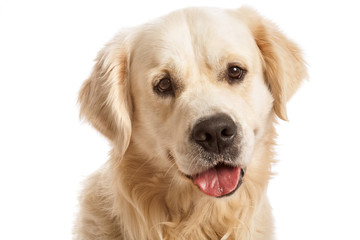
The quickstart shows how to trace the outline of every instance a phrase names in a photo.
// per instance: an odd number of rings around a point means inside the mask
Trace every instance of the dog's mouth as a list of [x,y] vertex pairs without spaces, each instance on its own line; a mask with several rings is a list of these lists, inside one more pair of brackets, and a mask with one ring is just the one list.
[[209,196],[216,197],[221,197],[228,196],[232,194],[241,186],[246,169],[247,168],[243,168],[236,166],[230,166],[222,163],[210,168],[203,172],[196,174],[192,176],[186,175],[186,177],[192,180],[195,185],[199,187],[202,192]]

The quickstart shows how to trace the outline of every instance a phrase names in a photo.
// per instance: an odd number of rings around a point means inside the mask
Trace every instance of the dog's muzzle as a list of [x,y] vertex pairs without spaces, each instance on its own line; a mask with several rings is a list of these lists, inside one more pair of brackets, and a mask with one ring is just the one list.
[[236,124],[229,115],[223,113],[219,113],[206,118],[200,119],[193,127],[190,138],[199,153],[199,163],[204,166],[206,166],[206,170],[191,176],[188,176],[199,189],[204,193],[210,196],[219,197],[231,195],[242,183],[242,179],[244,175],[245,171],[236,161],[238,158],[239,152],[240,134]]

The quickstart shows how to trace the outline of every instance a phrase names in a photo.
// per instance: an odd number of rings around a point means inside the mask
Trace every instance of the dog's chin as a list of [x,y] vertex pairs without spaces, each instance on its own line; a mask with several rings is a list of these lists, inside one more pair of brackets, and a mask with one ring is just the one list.
[[209,196],[219,198],[229,196],[233,194],[242,184],[246,168],[238,166],[233,166],[222,163],[220,163],[202,172],[192,175],[184,174],[187,178],[191,180],[194,185],[197,186],[200,191]]

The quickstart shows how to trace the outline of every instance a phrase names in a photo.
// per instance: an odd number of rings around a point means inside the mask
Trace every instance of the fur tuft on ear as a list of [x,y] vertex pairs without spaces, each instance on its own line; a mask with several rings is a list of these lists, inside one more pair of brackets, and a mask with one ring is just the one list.
[[80,91],[78,100],[80,104],[80,116],[85,118],[99,131],[119,147],[120,154],[123,155],[130,141],[131,131],[131,110],[132,112],[131,98],[129,92],[129,81],[128,77],[129,61],[129,47],[127,43],[127,34],[122,33],[117,36],[99,52],[92,74],[84,83]]
[[299,87],[302,82],[307,76],[306,67],[300,50],[297,45],[282,34],[279,30],[276,25],[260,16],[257,12],[247,7],[243,7],[239,9],[241,19],[247,24],[253,35],[260,51],[262,56],[263,62],[264,75],[274,99],[274,111],[280,119],[288,120],[286,108],[286,103],[292,96]]

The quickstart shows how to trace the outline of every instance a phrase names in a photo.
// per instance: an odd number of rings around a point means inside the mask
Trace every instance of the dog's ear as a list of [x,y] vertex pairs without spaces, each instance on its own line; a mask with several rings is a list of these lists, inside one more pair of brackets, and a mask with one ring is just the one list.
[[118,35],[99,52],[92,74],[83,85],[80,91],[78,100],[80,104],[80,115],[85,118],[99,131],[114,143],[117,147],[122,155],[127,148],[130,140],[131,132],[131,110],[132,112],[131,98],[129,90],[129,58],[130,46],[128,38],[128,34],[124,32]]
[[287,102],[299,87],[303,79],[307,77],[306,67],[300,50],[297,45],[282,34],[279,30],[276,25],[260,16],[257,12],[247,7],[243,7],[239,9],[241,19],[247,24],[254,37],[262,56],[263,62],[264,75],[274,99],[274,110],[278,117],[284,120],[288,120],[287,116],[286,105]]

